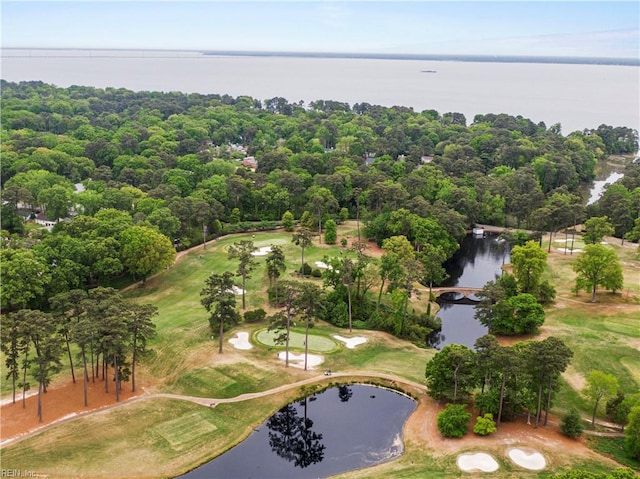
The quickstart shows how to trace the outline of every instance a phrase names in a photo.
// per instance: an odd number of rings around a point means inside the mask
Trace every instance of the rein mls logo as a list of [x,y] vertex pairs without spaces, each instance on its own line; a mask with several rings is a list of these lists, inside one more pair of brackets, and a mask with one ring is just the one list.
[[0,477],[7,477],[20,478],[24,477],[29,478],[44,478],[48,477],[48,476],[37,473],[33,471],[16,469],[0,469]]

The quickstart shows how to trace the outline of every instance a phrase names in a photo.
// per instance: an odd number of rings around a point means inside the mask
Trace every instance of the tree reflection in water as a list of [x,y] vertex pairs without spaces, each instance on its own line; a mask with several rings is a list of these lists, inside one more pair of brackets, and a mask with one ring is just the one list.
[[303,468],[323,461],[325,446],[322,442],[322,434],[312,431],[313,421],[307,417],[307,397],[299,403],[304,407],[304,417],[300,417],[296,408],[291,404],[282,408],[267,421],[266,425],[269,430],[269,443],[272,450],[280,457],[290,462],[294,462],[296,467]]
[[353,391],[348,386],[344,385],[340,386],[338,386],[338,395],[341,402],[348,402],[349,400],[353,395]]

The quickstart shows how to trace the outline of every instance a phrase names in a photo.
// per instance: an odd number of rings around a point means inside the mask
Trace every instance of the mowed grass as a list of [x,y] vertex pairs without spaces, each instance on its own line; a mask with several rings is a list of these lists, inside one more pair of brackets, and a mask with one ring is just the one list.
[[289,401],[294,397],[285,395],[277,398],[270,397],[234,404],[220,404],[215,409],[184,401],[164,399],[145,400],[88,417],[81,418],[46,431],[31,439],[2,450],[2,469],[30,470],[58,478],[92,478],[99,477],[122,478],[146,478],[171,477],[195,467],[205,459],[214,457],[240,441],[250,433],[253,427],[261,423],[265,417],[277,410],[281,401]]
[[[329,352],[335,350],[338,346],[336,342],[328,337],[315,334],[308,334],[308,350],[315,352]],[[261,329],[255,333],[254,337],[257,342],[270,347],[276,347],[279,349],[284,349],[284,344],[276,344],[275,340],[278,335],[277,331],[269,331],[266,329]],[[289,345],[290,349],[294,349],[305,350],[305,333],[302,331],[291,330],[289,336]]]
[[[563,340],[574,353],[571,363],[572,375],[577,375],[583,384],[588,374],[594,369],[615,375],[618,380],[620,389],[628,394],[640,391],[640,263],[636,259],[636,247],[631,248],[617,244],[609,244],[619,257],[623,269],[624,285],[622,292],[613,293],[602,289],[597,292],[597,303],[591,303],[591,294],[584,291],[576,294],[572,291],[575,283],[575,272],[571,269],[578,254],[571,255],[553,252],[549,257],[546,275],[557,289],[558,297],[555,304],[548,308],[543,330]],[[586,399],[579,385],[562,380],[559,392],[554,402],[556,412],[566,411],[570,406],[578,407],[585,416],[590,416],[593,406],[592,402]]]
[[[187,402],[162,399],[145,400],[59,425],[0,451],[3,469],[26,469],[47,474],[51,477],[173,477],[220,454],[240,441],[272,413],[295,398],[301,390],[290,391],[240,403],[220,404],[214,409]],[[210,272],[236,271],[237,262],[226,259],[226,247],[241,239],[253,240],[257,247],[282,244],[287,260],[286,279],[293,278],[293,268],[300,266],[300,248],[292,244],[290,233],[274,232],[228,237],[208,244],[207,250],[187,254],[173,267],[127,294],[134,301],[156,304],[160,311],[156,320],[158,335],[149,345],[152,351],[144,360],[139,375],[150,378],[152,385],[146,389],[205,397],[229,398],[248,392],[264,391],[319,374],[285,367],[270,348],[252,341],[255,347],[248,351],[237,351],[226,342],[238,331],[248,331],[251,336],[266,325],[243,325],[225,333],[224,355],[217,354],[217,338],[212,339],[206,312],[200,303],[199,293]],[[592,306],[586,293],[577,296],[572,293],[571,255],[553,254],[547,275],[553,278],[560,296],[556,305],[549,308],[542,334],[561,337],[574,352],[573,373],[585,377],[592,368],[616,374],[624,391],[632,392],[640,388],[637,365],[640,340],[638,309],[639,278],[633,275],[638,266],[628,249],[617,249],[625,260],[625,293],[616,295],[602,294],[602,302]],[[323,367],[339,372],[366,371],[372,374],[393,374],[424,385],[425,364],[435,353],[380,332],[354,330],[353,335],[366,335],[368,342],[350,351],[339,342],[334,350],[326,352]],[[455,455],[440,456],[408,442],[405,453],[400,459],[374,468],[346,473],[340,477],[403,477],[468,477],[455,466]],[[257,257],[258,265],[247,285],[247,309],[267,306],[264,293],[268,283],[264,269],[264,257]],[[560,411],[575,403],[588,415],[591,405],[572,384],[563,380],[560,393],[554,400],[554,411]],[[574,465],[595,472],[608,469],[602,462],[562,454],[552,465],[561,469]],[[497,454],[501,469],[491,477],[545,477],[553,471],[530,473],[515,469]],[[310,264],[344,250],[339,247],[317,246],[317,237],[313,246],[305,251],[305,261]],[[329,338],[334,334],[351,337],[345,330],[319,322],[312,330],[314,336]],[[630,294],[625,297],[628,279]]]

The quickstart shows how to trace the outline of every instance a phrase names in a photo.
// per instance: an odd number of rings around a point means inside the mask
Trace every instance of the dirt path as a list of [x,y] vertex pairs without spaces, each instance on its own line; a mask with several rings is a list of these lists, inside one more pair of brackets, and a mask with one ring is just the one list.
[[[231,398],[211,398],[164,393],[149,393],[142,391],[136,395],[130,392],[123,392],[121,402],[115,402],[115,393],[101,394],[102,384],[97,384],[90,388],[89,410],[82,405],[82,384],[69,384],[59,388],[51,389],[44,401],[45,423],[39,424],[34,414],[36,397],[27,398],[27,408],[23,410],[21,402],[5,405],[0,408],[2,423],[1,447],[21,441],[59,424],[94,414],[98,414],[143,400],[164,398],[188,401],[205,406],[213,407],[217,404],[239,402],[275,394],[303,386],[327,381],[328,377],[323,374],[287,384],[269,390],[245,394]],[[362,372],[333,373],[330,378],[343,377],[363,377],[387,379],[402,384],[422,393],[426,393],[426,386],[393,375]]]
[[[2,437],[0,448],[12,444],[19,442],[60,424],[82,417],[104,413],[118,407],[126,406],[139,401],[163,398],[188,401],[205,406],[214,407],[218,404],[239,402],[263,397],[283,392],[303,386],[325,382],[329,377],[321,374],[265,391],[245,394],[231,398],[211,398],[165,393],[150,393],[142,391],[139,395],[123,392],[121,402],[116,403],[114,394],[103,394],[102,384],[95,384],[90,390],[90,399],[91,409],[87,410],[82,405],[81,384],[69,384],[49,391],[50,398],[45,399],[45,418],[51,418],[44,424],[39,424],[33,414],[34,408],[32,403],[27,410],[22,409],[21,403],[5,405],[0,410],[2,417]],[[405,425],[405,439],[426,446],[443,454],[478,445],[521,443],[531,443],[531,438],[539,438],[534,441],[544,444],[551,440],[573,450],[578,448],[581,455],[593,452],[578,441],[569,440],[560,434],[557,423],[553,422],[549,427],[534,429],[523,420],[510,423],[504,423],[498,433],[487,444],[487,438],[479,438],[470,433],[461,441],[442,438],[437,431],[436,417],[443,407],[427,396],[426,386],[395,375],[363,371],[352,372],[333,373],[330,378],[376,378],[390,380],[411,391],[413,395],[418,397],[418,406]],[[596,433],[602,435],[620,437],[621,433]],[[34,402],[37,398],[33,397],[26,400]]]

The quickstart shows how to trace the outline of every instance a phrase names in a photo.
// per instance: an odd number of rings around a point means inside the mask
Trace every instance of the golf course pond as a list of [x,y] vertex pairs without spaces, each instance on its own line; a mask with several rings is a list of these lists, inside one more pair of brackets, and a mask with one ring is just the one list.
[[[460,248],[449,261],[444,264],[449,277],[441,286],[481,288],[488,282],[496,280],[502,273],[502,266],[510,261],[510,249],[508,243],[495,234],[487,233],[480,235],[467,235],[462,242]],[[438,299],[440,306],[438,314],[442,324],[442,329],[431,334],[427,340],[427,346],[435,348],[439,350],[449,344],[461,344],[473,349],[476,339],[488,333],[488,328],[484,326],[475,319],[475,305],[463,304],[444,296]]]
[[416,407],[415,401],[396,392],[367,385],[345,385],[333,387],[285,406],[259,426],[245,441],[204,465],[180,477],[186,479],[279,478],[323,478],[346,471],[368,467],[397,458],[403,451],[402,429],[406,420]]

